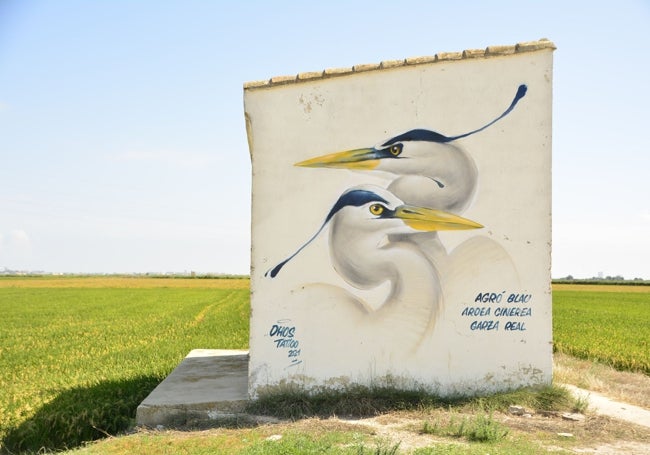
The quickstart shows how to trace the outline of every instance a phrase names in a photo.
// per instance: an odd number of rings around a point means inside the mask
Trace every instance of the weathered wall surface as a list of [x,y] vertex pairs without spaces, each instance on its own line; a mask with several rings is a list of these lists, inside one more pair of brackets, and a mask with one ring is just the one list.
[[552,42],[538,42],[444,55],[284,77],[247,84],[244,91],[246,117],[253,168],[250,372],[249,391],[254,396],[265,389],[294,381],[308,386],[387,382],[403,387],[425,387],[443,394],[474,393],[550,382],[552,370],[550,267],[551,235],[551,142]]

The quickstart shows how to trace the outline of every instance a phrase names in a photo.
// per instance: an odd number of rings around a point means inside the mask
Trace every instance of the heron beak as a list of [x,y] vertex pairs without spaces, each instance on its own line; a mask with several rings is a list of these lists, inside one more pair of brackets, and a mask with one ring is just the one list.
[[296,163],[293,165],[304,167],[319,167],[336,168],[351,169],[370,170],[376,168],[379,163],[377,152],[374,148],[362,148],[324,155]]
[[458,216],[448,212],[432,209],[414,206],[403,205],[396,209],[394,217],[400,219],[411,228],[422,231],[464,230],[484,228],[484,226],[471,220]]

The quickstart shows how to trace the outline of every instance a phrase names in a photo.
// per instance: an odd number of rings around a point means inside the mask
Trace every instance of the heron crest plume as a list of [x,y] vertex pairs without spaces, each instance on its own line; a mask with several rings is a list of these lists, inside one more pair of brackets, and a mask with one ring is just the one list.
[[425,129],[414,129],[401,134],[392,138],[381,144],[382,148],[399,142],[410,141],[423,141],[441,143],[445,143],[464,138],[484,130],[501,119],[506,116],[514,109],[517,104],[527,93],[527,85],[521,84],[518,88],[516,93],[509,107],[499,116],[483,126],[479,128],[469,132],[454,136],[446,136],[437,132]]

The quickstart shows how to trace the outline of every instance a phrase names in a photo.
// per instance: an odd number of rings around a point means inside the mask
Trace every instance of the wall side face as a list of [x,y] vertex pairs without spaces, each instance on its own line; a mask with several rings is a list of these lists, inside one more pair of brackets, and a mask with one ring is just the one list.
[[[552,50],[544,50],[507,56],[400,67],[292,84],[245,90],[245,109],[253,164],[250,370],[248,391],[253,396],[293,382],[308,386],[387,383],[405,388],[424,387],[441,394],[469,394],[551,382],[552,367],[552,335],[550,275],[551,225],[551,136]],[[524,83],[528,91],[503,118],[481,131],[455,140],[450,138],[478,129],[505,112]],[[415,129],[434,131],[441,135],[420,132],[398,137]]]

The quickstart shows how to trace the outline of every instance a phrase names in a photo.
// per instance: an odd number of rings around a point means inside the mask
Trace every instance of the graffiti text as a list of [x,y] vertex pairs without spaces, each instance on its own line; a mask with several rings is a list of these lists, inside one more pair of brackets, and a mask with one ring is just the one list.
[[286,325],[291,320],[280,320],[277,324],[273,324],[268,333],[277,349],[287,349],[287,357],[290,361],[289,367],[297,365],[301,363],[300,356],[301,352],[300,347],[300,341],[295,338],[296,332],[296,327],[291,325]]
[[[484,292],[478,293],[474,299],[473,304],[469,304],[462,309],[461,316],[473,318],[469,325],[469,329],[473,331],[481,331],[496,332],[501,330],[510,332],[515,331],[527,331],[526,322],[521,318],[528,318],[532,316],[533,311],[532,306],[528,306],[532,300],[532,294],[520,293],[512,293],[505,291],[500,292]],[[509,320],[502,320],[505,318]]]

